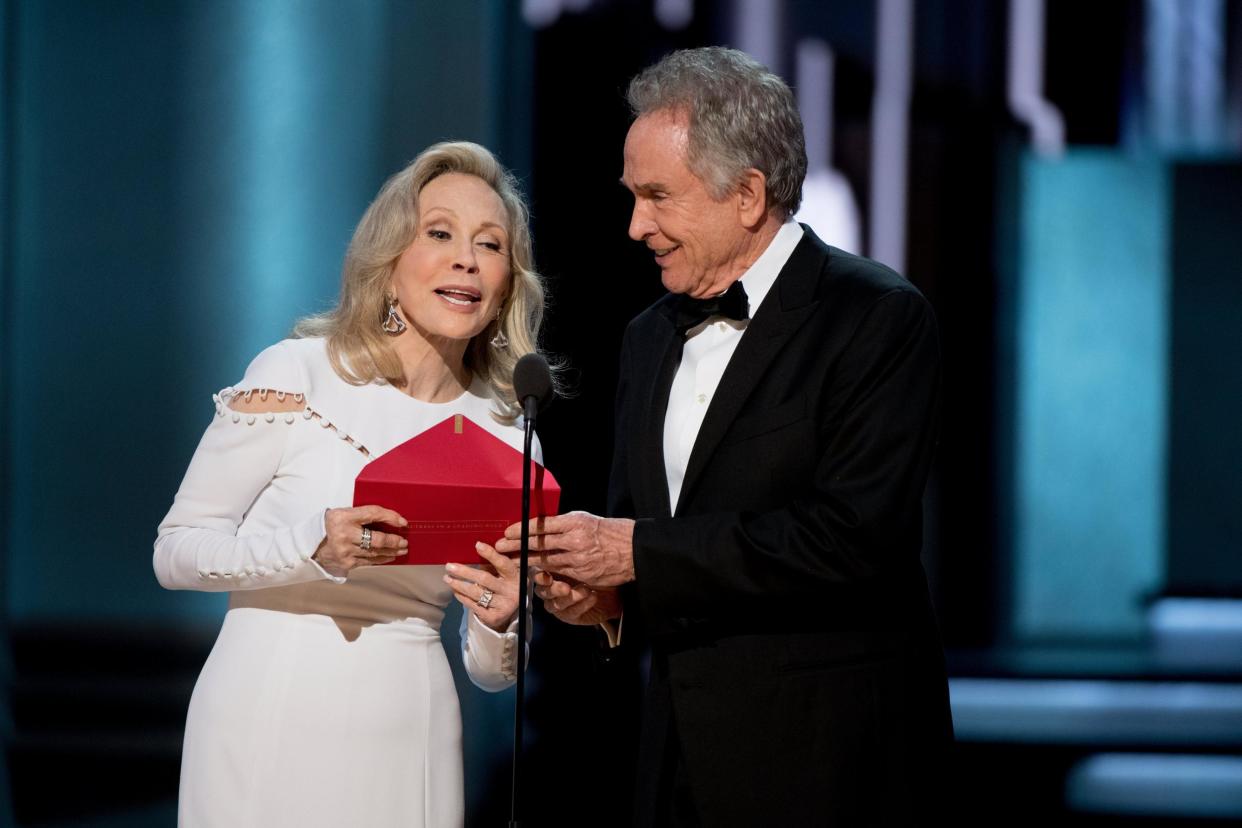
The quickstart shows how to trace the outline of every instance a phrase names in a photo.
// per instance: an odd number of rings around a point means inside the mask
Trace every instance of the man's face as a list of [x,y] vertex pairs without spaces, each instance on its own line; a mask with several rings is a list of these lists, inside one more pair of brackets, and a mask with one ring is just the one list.
[[647,245],[661,269],[663,286],[671,292],[689,294],[696,298],[719,293],[744,272],[749,263],[744,257],[749,236],[741,218],[734,193],[717,202],[704,182],[692,173],[687,164],[688,115],[675,110],[658,110],[639,117],[630,128],[625,144],[622,182],[636,198],[628,233],[630,237]]

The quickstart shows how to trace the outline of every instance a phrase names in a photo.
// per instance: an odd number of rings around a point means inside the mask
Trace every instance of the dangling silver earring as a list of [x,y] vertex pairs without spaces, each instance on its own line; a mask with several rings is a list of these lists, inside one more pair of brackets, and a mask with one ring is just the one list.
[[504,350],[509,347],[510,342],[508,338],[505,334],[500,324],[501,311],[499,309],[496,317],[497,327],[497,331],[494,336],[490,339],[489,343],[491,347],[497,350]]
[[388,298],[388,305],[387,314],[381,324],[382,330],[390,336],[398,336],[406,330],[406,325],[397,312],[397,300],[393,297]]

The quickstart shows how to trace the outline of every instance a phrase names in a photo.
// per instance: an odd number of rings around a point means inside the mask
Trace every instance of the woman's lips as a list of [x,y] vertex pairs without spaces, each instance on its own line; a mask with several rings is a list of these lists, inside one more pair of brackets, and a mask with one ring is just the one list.
[[481,301],[481,295],[476,291],[466,288],[452,287],[436,288],[435,293],[445,301],[455,306],[462,307],[468,307]]

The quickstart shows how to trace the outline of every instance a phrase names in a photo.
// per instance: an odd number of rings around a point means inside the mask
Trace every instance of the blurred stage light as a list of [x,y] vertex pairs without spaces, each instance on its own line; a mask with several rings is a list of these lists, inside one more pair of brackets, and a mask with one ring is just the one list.
[[960,740],[970,742],[1049,744],[1100,744],[1242,746],[1242,684],[1187,682],[1147,682],[1143,681],[955,678],[949,682],[955,729]]
[[1066,781],[1066,802],[1073,810],[1120,815],[1198,818],[1242,818],[1242,757],[1224,756],[1142,754],[1110,754],[1089,757],[1071,768]]

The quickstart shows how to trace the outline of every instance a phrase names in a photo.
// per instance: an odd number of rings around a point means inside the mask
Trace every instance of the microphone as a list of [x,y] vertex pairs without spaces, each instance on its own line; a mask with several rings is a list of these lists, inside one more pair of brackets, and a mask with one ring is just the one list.
[[535,419],[538,411],[549,403],[555,394],[549,365],[543,356],[532,352],[521,357],[515,365],[513,376],[514,391],[523,408],[524,418],[524,435],[521,528],[519,567],[518,642],[511,794],[510,828],[519,828],[520,793],[522,789],[521,768],[523,737],[527,627],[527,598],[529,563],[529,529],[531,490],[531,458]]
[[513,377],[513,385],[517,398],[521,402],[525,419],[528,423],[534,421],[539,410],[544,409],[554,396],[554,392],[550,369],[546,360],[542,355],[532,352],[521,357],[514,368]]

